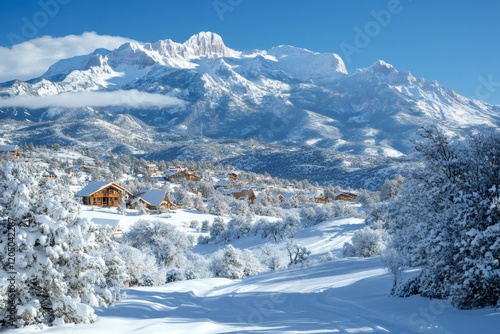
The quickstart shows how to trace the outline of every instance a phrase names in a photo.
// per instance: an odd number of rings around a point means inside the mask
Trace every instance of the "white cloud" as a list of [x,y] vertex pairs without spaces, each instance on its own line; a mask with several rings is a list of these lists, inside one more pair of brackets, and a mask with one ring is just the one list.
[[135,90],[119,90],[121,91],[103,92],[77,92],[73,93],[67,92],[54,95],[37,96],[21,95],[9,98],[0,99],[0,108],[4,107],[18,107],[30,109],[58,107],[65,108],[100,107],[106,107],[117,106],[135,108],[153,108],[160,107],[183,106],[184,102],[178,98],[158,94],[154,94],[142,92]]
[[131,41],[131,39],[117,36],[99,35],[94,32],[86,32],[81,35],[71,35],[57,38],[49,36],[45,36],[37,38],[9,47],[0,47],[0,82],[3,82],[16,79],[23,80],[31,79],[39,76],[45,72],[52,64],[62,59],[90,53],[99,48],[114,49],[127,42]]

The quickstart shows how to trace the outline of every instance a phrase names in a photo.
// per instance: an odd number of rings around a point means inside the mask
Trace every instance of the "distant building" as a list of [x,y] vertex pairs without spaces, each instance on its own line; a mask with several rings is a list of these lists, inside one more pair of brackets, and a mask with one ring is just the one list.
[[54,171],[48,170],[46,171],[42,174],[42,177],[54,179],[58,178],[58,176]]
[[7,154],[12,156],[13,157],[18,158],[19,156],[19,149],[17,145],[0,145],[0,154]]
[[76,196],[81,197],[84,205],[104,207],[115,207],[119,206],[123,195],[125,197],[125,201],[132,197],[132,193],[123,187],[114,182],[102,181],[92,181],[87,184],[83,189],[76,193]]
[[334,200],[351,201],[355,201],[357,197],[357,195],[352,193],[344,192],[339,193],[335,194],[334,199]]
[[99,169],[95,166],[85,165],[74,165],[74,166],[66,168],[65,171],[67,174],[71,174],[79,171],[85,173],[90,173],[93,171]]
[[165,174],[165,179],[171,182],[180,182],[180,180],[196,181],[200,181],[201,177],[197,176],[194,171],[191,171],[185,168],[176,167],[176,168],[169,169]]
[[256,195],[253,189],[251,188],[246,188],[242,189],[232,189],[230,192],[233,197],[240,200],[246,200],[251,203],[253,203],[256,197]]
[[297,193],[293,192],[288,192],[290,193],[281,194],[281,193],[277,195],[277,199],[281,202],[282,201],[289,201],[293,199],[298,197]]

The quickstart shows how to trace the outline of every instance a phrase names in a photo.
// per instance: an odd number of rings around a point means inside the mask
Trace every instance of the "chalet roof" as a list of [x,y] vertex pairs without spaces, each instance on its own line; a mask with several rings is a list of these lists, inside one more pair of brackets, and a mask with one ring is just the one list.
[[143,200],[153,206],[160,206],[163,201],[166,194],[166,190],[147,190],[144,194],[140,196],[142,200]]
[[105,181],[91,181],[82,189],[76,193],[76,196],[84,197],[89,196],[108,186],[113,185],[117,188],[131,194],[130,192],[121,186],[113,182]]
[[43,174],[43,176],[53,176],[57,177],[58,176],[54,171],[50,170],[46,170]]
[[171,170],[167,170],[165,173],[165,176],[168,177],[172,176],[180,172],[182,170],[174,169],[169,169]]
[[334,194],[334,198],[341,196],[356,197],[357,197],[357,194],[350,192],[337,192]]
[[259,191],[253,190],[253,192],[255,196],[255,197],[259,197],[263,192],[264,191]]
[[97,169],[97,167],[92,165],[82,165],[76,164],[72,166],[66,169],[69,170],[73,170],[90,169]]
[[306,194],[307,197],[310,198],[323,198],[324,196],[324,192],[321,190],[317,190],[317,191]]
[[292,193],[288,193],[282,194],[284,200],[289,200],[297,196],[297,193],[291,192]]
[[0,152],[14,152],[16,150],[17,146],[18,145],[0,145]]
[[217,182],[214,186],[217,187],[227,187],[231,185],[231,181],[227,179],[222,179],[218,181]]

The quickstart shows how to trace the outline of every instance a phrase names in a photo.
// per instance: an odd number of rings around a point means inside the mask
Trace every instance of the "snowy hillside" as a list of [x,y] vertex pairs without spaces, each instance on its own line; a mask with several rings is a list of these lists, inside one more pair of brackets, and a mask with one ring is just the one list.
[[[464,135],[474,130],[481,130],[497,128],[499,107],[463,97],[434,82],[413,77],[409,72],[401,72],[381,60],[369,67],[349,74],[341,58],[335,54],[318,53],[292,46],[280,46],[265,50],[237,51],[226,46],[219,35],[203,31],[181,44],[168,39],[152,43],[129,42],[114,50],[99,49],[91,54],[61,60],[50,67],[41,77],[26,81],[13,81],[0,84],[0,118],[22,122],[13,140],[40,143],[41,133],[52,132],[50,140],[67,145],[88,145],[88,139],[98,140],[103,132],[91,128],[116,128],[125,137],[118,140],[112,136],[106,142],[109,150],[123,145],[129,150],[156,150],[143,142],[161,145],[176,137],[204,137],[212,139],[252,139],[262,142],[297,146],[309,145],[362,155],[397,157],[412,152],[409,140],[415,137],[415,130],[422,125],[435,124],[457,135]],[[82,92],[113,92],[114,103],[105,105],[100,94],[84,99]],[[26,121],[39,123],[40,130],[24,126]],[[138,97],[116,103],[127,92]],[[169,97],[171,103],[155,102],[158,96]],[[74,101],[69,107],[67,100]]]
[[[31,145],[20,159],[0,155],[0,214],[9,218],[9,233],[0,234],[1,260],[6,261],[5,254],[9,254],[9,272],[2,269],[0,275],[0,321],[4,325],[16,311],[19,329],[7,329],[13,333],[78,333],[114,331],[121,333],[236,333],[497,333],[500,314],[494,306],[498,297],[495,289],[488,288],[486,298],[490,303],[458,310],[450,297],[428,299],[424,293],[410,292],[411,297],[401,298],[390,293],[395,283],[410,282],[426,271],[425,264],[403,265],[395,254],[391,259],[390,241],[399,238],[414,258],[414,247],[428,247],[418,243],[430,204],[449,199],[435,189],[447,189],[429,175],[425,179],[430,188],[421,188],[401,177],[385,181],[379,193],[360,190],[350,193],[338,187],[323,187],[303,181],[277,179],[207,162],[190,162],[190,167],[173,166],[165,161],[148,161],[125,155],[107,154],[99,157],[92,151],[57,147],[35,147]],[[78,203],[91,183],[95,193],[106,194],[102,185],[110,184],[107,178],[121,184],[133,196],[116,207],[86,206]],[[151,189],[175,205],[147,209],[139,202]],[[498,276],[496,255],[488,251],[485,256],[491,265],[483,266],[483,254],[478,252],[480,268]],[[497,252],[497,218],[481,220],[492,222],[488,249]],[[200,176],[197,181],[179,179],[167,181],[164,176],[173,175],[185,170]],[[467,160],[454,165],[465,170],[469,163],[478,168],[474,153],[459,156]],[[499,174],[490,161],[481,174],[495,178]],[[498,156],[497,145],[484,141],[495,153],[485,152],[478,160],[487,162],[486,156]],[[498,212],[498,195],[493,194],[494,205],[485,204],[486,212]],[[437,253],[449,252],[447,245],[438,241]],[[439,171],[427,166],[423,171],[439,175]],[[478,230],[459,231],[467,238]],[[392,224],[399,219],[410,219],[409,224]],[[460,209],[461,202],[455,202],[450,212]],[[6,293],[12,286],[19,296]],[[432,233],[428,238],[431,244],[437,240]],[[411,231],[403,233],[399,226],[407,227]],[[245,189],[249,190],[245,196],[236,195]],[[496,192],[496,187],[487,187],[490,193]],[[120,291],[126,293],[126,298],[120,298]],[[469,211],[469,201],[462,207]],[[473,178],[465,177],[468,186]],[[449,230],[442,225],[438,232]],[[437,225],[432,219],[429,228]],[[478,237],[471,244],[478,245]],[[483,283],[483,275],[476,278]]]
[[[267,273],[239,280],[212,278],[175,282],[159,287],[141,287],[125,289],[128,298],[111,308],[97,310],[98,318],[96,323],[88,325],[66,325],[51,328],[47,327],[18,329],[9,331],[13,333],[80,333],[113,331],[123,333],[163,333],[167,332],[186,333],[406,333],[496,333],[500,318],[500,314],[492,309],[461,311],[454,309],[448,302],[417,297],[405,298],[392,297],[388,295],[393,279],[384,269],[379,257],[366,259],[349,258],[329,261],[302,268]],[[338,254],[344,242],[349,239],[353,232],[364,225],[361,220],[348,218],[329,221],[295,235],[296,242],[312,250],[315,257],[324,255],[329,251]],[[171,218],[178,224],[187,218],[190,214],[180,212]],[[244,245],[251,248],[258,246],[258,239]],[[108,216],[117,216],[113,212]]]

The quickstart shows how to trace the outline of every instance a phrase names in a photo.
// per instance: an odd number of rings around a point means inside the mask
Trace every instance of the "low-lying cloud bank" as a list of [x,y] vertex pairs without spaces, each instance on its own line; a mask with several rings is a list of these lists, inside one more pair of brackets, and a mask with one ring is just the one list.
[[55,95],[37,96],[22,95],[9,98],[0,99],[0,108],[15,107],[31,109],[48,108],[54,107],[67,108],[98,107],[114,107],[118,106],[127,108],[145,108],[182,107],[185,103],[178,98],[157,94],[147,93],[134,90],[121,90],[109,92],[66,92]]

